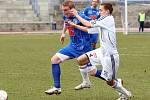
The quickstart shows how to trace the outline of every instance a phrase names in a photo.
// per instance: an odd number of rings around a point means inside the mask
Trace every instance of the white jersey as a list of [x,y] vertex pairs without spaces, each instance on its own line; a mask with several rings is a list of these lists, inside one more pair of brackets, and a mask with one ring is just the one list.
[[116,43],[116,37],[115,24],[113,16],[103,16],[101,17],[97,20],[91,21],[92,27],[94,28],[89,28],[88,31],[89,34],[99,33],[100,35],[99,34],[100,38],[100,45],[103,52],[104,53],[111,55],[114,54],[119,53],[117,52]]

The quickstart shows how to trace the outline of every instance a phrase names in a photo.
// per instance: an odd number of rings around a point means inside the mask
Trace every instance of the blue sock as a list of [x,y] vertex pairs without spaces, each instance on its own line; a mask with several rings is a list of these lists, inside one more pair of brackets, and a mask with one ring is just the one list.
[[95,73],[95,77],[101,78],[102,80],[106,80],[105,79],[101,77],[101,74],[102,70],[97,70],[96,75]]
[[60,88],[60,77],[61,71],[60,73],[60,68],[59,64],[52,64],[52,71],[54,83],[54,85],[56,88]]
[[100,78],[101,76],[100,77],[102,70],[97,70],[96,75],[95,73],[95,77],[96,77]]

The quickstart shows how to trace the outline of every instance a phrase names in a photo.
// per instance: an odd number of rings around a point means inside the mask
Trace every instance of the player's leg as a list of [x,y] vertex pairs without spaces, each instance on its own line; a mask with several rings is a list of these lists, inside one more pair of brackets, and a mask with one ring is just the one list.
[[79,68],[81,76],[82,76],[82,80],[83,80],[81,84],[77,85],[75,88],[75,90],[78,90],[86,88],[90,88],[91,87],[91,83],[88,75],[88,73],[87,69],[88,71],[87,67],[85,68]]
[[59,64],[64,61],[70,58],[68,57],[70,56],[63,55],[65,54],[57,53],[51,58],[52,73],[54,85],[55,86],[45,91],[45,93],[50,95],[55,94],[60,94],[61,92],[60,77],[61,73],[60,66]]
[[77,62],[80,66],[80,69],[83,69],[87,63],[87,70],[90,75],[93,76],[100,78],[102,77],[100,77],[101,71],[102,70],[98,70],[95,66],[96,65],[100,65],[99,55],[96,54],[100,54],[101,50],[100,52],[100,49],[97,49],[92,51],[85,53],[87,54],[84,54],[77,58]]
[[132,96],[131,93],[132,92],[126,91],[128,90],[124,88],[122,84],[123,83],[122,79],[117,79],[116,76],[117,71],[119,67],[119,56],[117,53],[116,55],[106,56],[104,56],[104,57],[101,62],[102,62],[103,69],[101,74],[101,78],[102,77],[106,80],[107,84],[113,88],[118,92],[122,94],[122,95],[119,96],[125,96],[126,98],[127,99]]
[[[99,65],[100,63],[99,57],[100,59],[99,55],[100,56],[99,54],[102,54],[100,52],[102,51],[99,49],[97,49],[92,51],[85,53],[87,54],[84,54],[77,58],[77,62],[80,66],[80,69],[85,69],[83,68],[87,67],[86,71],[87,69],[86,74],[87,72],[92,76],[97,77],[104,80],[101,76],[101,70],[99,70],[96,68],[97,67],[92,65]],[[77,89],[82,89],[83,85],[84,82],[82,83],[76,87],[74,88]],[[85,65],[88,64],[88,66]]]
[[139,33],[141,30],[142,26],[142,22],[140,21]]
[[[79,65],[80,74],[81,74],[83,82],[75,87],[75,88],[73,89],[78,90],[86,88],[90,88],[91,87],[91,83],[89,79],[87,68],[87,64],[83,65]],[[83,51],[82,55],[84,53]]]
[[[94,66],[88,66],[89,71],[88,69],[88,71],[89,75],[99,78],[104,79],[100,76],[102,71],[102,70],[97,69],[95,66],[96,65],[101,65],[101,61],[100,60],[102,57],[101,49],[99,48],[97,49],[96,49],[87,53],[86,52],[86,56],[88,60],[91,64],[92,65]],[[82,60],[79,62],[84,62]],[[80,59],[79,57],[78,61]]]
[[144,21],[142,21],[142,33],[144,30]]
[[140,21],[139,23],[139,33],[140,31]]
[[127,89],[123,87],[123,80],[121,79],[114,79],[116,80],[107,81],[107,84],[113,88],[118,92],[120,97],[119,96],[119,100],[122,100],[123,97],[123,100],[127,100],[128,98],[132,97],[132,96],[131,92],[127,90]]
[[56,94],[60,94],[61,92],[60,77],[61,72],[60,67],[60,65],[59,64],[64,61],[70,59],[70,56],[68,56],[69,53],[67,45],[66,47],[62,49],[51,58],[52,73],[54,83],[54,87],[51,88],[45,91],[46,94],[51,94],[49,95]]
[[[89,64],[88,63],[88,62],[84,65],[85,64],[81,65],[79,63],[79,68],[83,81],[83,82],[75,87],[75,90],[78,90],[86,88],[90,88],[91,87],[91,83],[89,79],[88,72],[88,66],[92,66]],[[92,50],[92,46],[90,47],[89,47],[83,50],[78,52],[79,55],[77,56],[75,56],[81,58],[78,56],[80,56],[86,53],[87,52],[91,51]],[[83,63],[84,63],[84,62],[80,61]],[[84,59],[82,60],[84,61]],[[86,60],[85,59],[85,61],[86,61]]]

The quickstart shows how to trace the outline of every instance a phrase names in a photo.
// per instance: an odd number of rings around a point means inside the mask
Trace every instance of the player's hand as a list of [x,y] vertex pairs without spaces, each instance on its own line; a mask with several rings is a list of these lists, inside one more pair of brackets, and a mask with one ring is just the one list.
[[[64,21],[66,26],[68,25],[68,21],[70,20],[66,20]],[[63,34],[63,33],[62,32],[62,34]]]
[[61,44],[63,44],[65,39],[65,35],[66,34],[62,33],[60,39]]
[[76,24],[71,21],[66,22],[71,26],[74,26],[74,28]]
[[76,9],[71,9],[70,12],[72,15],[77,16],[78,14]]

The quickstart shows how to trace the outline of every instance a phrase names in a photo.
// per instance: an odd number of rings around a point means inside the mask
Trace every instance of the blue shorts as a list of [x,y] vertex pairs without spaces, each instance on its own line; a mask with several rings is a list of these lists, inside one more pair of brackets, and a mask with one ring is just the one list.
[[98,33],[96,34],[91,34],[92,42],[93,43],[97,43],[98,39]]
[[85,54],[87,52],[91,51],[92,49],[91,45],[90,47],[83,48],[85,49],[78,51],[80,50],[76,50],[73,46],[69,44],[69,45],[66,46],[58,51],[58,53],[60,53],[64,55],[69,56],[70,59],[76,58],[83,54]]

